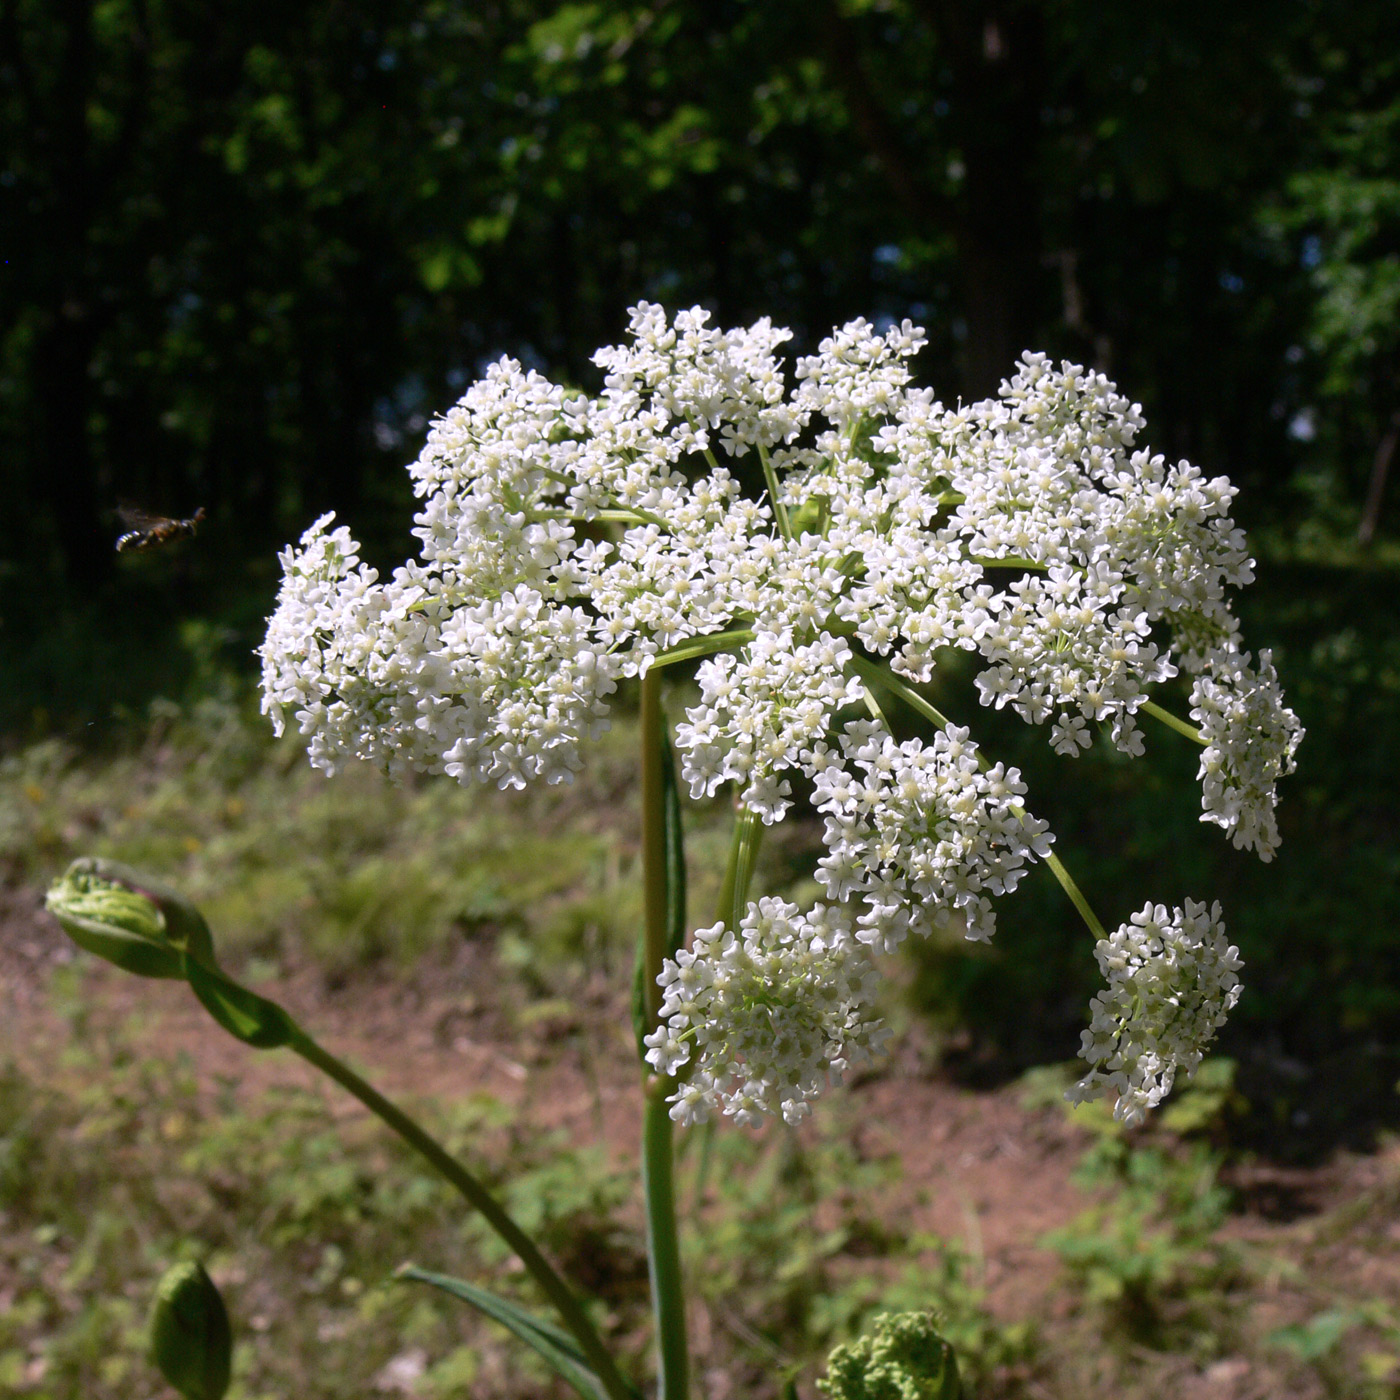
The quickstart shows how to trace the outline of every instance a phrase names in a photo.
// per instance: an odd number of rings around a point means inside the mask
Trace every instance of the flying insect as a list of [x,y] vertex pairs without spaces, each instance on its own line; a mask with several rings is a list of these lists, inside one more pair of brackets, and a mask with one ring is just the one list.
[[160,546],[175,540],[193,537],[205,516],[204,507],[197,508],[191,517],[180,519],[153,515],[139,508],[128,505],[119,505],[118,514],[122,522],[129,529],[117,539],[115,547],[118,552],[143,551]]

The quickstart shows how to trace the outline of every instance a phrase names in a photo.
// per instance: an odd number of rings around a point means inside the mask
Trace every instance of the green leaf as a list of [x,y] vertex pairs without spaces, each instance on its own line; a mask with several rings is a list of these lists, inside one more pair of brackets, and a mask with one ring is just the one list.
[[187,1400],[221,1400],[230,1384],[232,1340],[229,1317],[218,1289],[200,1263],[192,1262],[173,1266],[159,1281],[149,1327],[151,1357],[171,1386]]
[[217,970],[206,967],[190,958],[185,959],[185,972],[194,993],[217,1022],[234,1037],[255,1048],[275,1048],[287,1045],[301,1034],[293,1019],[277,1004],[239,985]]
[[1270,1344],[1290,1351],[1302,1361],[1314,1363],[1330,1354],[1351,1331],[1365,1324],[1367,1320],[1364,1314],[1353,1309],[1335,1308],[1318,1313],[1304,1323],[1285,1326],[1270,1333],[1267,1339]]
[[411,1265],[403,1265],[395,1272],[397,1278],[431,1284],[470,1304],[505,1327],[534,1350],[553,1370],[587,1400],[609,1400],[607,1391],[573,1338],[561,1328],[528,1312],[513,1302],[489,1291],[455,1278],[430,1272]]
[[647,1048],[643,1039],[648,1033],[646,998],[646,957],[645,934],[644,929],[637,938],[632,981],[630,1005],[632,1021],[638,1056],[645,1064]]

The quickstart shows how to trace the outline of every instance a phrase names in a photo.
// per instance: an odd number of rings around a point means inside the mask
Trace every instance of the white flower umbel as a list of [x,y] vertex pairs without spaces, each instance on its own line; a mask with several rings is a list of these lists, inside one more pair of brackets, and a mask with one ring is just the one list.
[[401,684],[401,672],[424,664],[427,621],[412,608],[423,595],[409,567],[387,589],[358,558],[358,546],[343,526],[330,532],[333,514],[317,519],[299,544],[281,555],[284,576],[278,603],[262,650],[264,707],[279,735],[291,719],[306,739],[312,764],[330,773],[345,757],[368,757],[393,773],[417,766],[442,766],[433,746],[418,746],[415,689]]
[[682,757],[682,770],[695,797],[713,794],[724,781],[738,783],[740,799],[770,824],[782,818],[790,804],[790,784],[778,774],[797,765],[829,731],[833,712],[860,701],[860,681],[842,674],[851,654],[847,642],[824,635],[808,646],[797,646],[789,633],[760,635],[741,657],[726,655],[708,660],[698,671],[703,703],[687,711],[687,721],[677,726],[677,745]]
[[1080,1054],[1093,1068],[1066,1096],[1075,1103],[1096,1099],[1110,1091],[1118,1095],[1114,1117],[1134,1125],[1169,1092],[1179,1068],[1191,1075],[1239,996],[1240,951],[1226,940],[1219,903],[1210,906],[1187,899],[1185,909],[1149,904],[1097,945],[1096,956],[1108,988],[1091,1000],[1091,1027],[1083,1033]]
[[789,1124],[809,1113],[808,1105],[828,1082],[839,1083],[846,1068],[865,1062],[881,1048],[889,1033],[867,1011],[878,976],[842,911],[819,905],[808,914],[781,899],[765,898],[749,905],[737,935],[722,924],[695,932],[692,948],[667,961],[659,981],[665,992],[658,1030],[646,1038],[648,1062],[661,1074],[684,1076],[671,1098],[671,1118],[683,1123],[703,1121],[716,1109],[742,1123],[757,1124],[765,1114],[780,1113]]
[[881,951],[893,950],[908,933],[927,934],[961,913],[968,938],[985,942],[994,932],[995,920],[989,897],[1012,891],[1031,860],[1049,853],[1051,839],[1046,823],[1026,815],[1019,805],[1026,792],[1018,771],[998,764],[983,772],[967,730],[948,726],[927,745],[915,738],[900,744],[873,722],[849,723],[841,739],[841,760],[827,750],[815,755],[814,806],[825,815],[826,855],[818,863],[817,876],[830,900],[863,904],[857,937]]
[[[707,704],[693,725],[688,777],[703,790],[732,777],[770,821],[788,808],[783,771],[807,763],[820,729],[850,698],[842,645],[858,646],[916,684],[927,681],[949,647],[980,653],[979,698],[1049,729],[1056,750],[1078,755],[1101,727],[1120,750],[1141,752],[1137,719],[1150,687],[1184,669],[1199,676],[1214,652],[1239,650],[1227,592],[1253,576],[1243,537],[1228,515],[1235,488],[1137,447],[1142,415],[1103,375],[1027,353],[996,398],[950,410],[911,383],[909,362],[925,339],[909,322],[879,332],[862,320],[838,329],[787,378],[778,353],[789,333],[762,320],[747,329],[717,330],[699,308],[674,315],[644,303],[632,311],[627,344],[598,351],[605,388],[593,398],[503,358],[434,427],[411,476],[423,503],[416,527],[422,553],[385,582],[359,565],[347,535],[323,558],[316,531],[283,558],[286,581],[263,648],[266,708],[280,721],[294,714],[321,767],[360,755],[396,771],[415,767],[503,785],[567,779],[582,762],[581,745],[605,725],[612,688],[681,642],[742,627],[754,635],[744,659],[721,658],[713,678],[761,673],[768,709]],[[1234,764],[1206,808],[1261,853],[1271,848],[1270,820],[1246,815],[1273,805],[1266,764],[1249,773]],[[766,489],[755,500],[718,456],[749,465],[760,457]],[[1219,677],[1211,678],[1248,704],[1248,680]],[[791,685],[794,657],[823,673]],[[1248,791],[1235,817],[1230,792]]]
[[[673,315],[645,303],[632,309],[626,342],[596,353],[604,384],[596,395],[564,388],[504,358],[434,424],[412,474],[419,553],[385,579],[361,563],[354,539],[325,516],[282,558],[284,581],[262,650],[265,708],[278,728],[294,723],[318,768],[364,757],[394,774],[418,770],[507,787],[570,780],[607,719],[618,683],[680,660],[699,660],[700,699],[675,732],[684,776],[697,797],[731,783],[745,806],[772,825],[808,792],[825,822],[824,913],[751,914],[767,924],[704,934],[676,969],[718,969],[705,1011],[686,1010],[685,1053],[722,1045],[685,1084],[678,1105],[716,1103],[733,1115],[799,1111],[840,1045],[860,1046],[861,1014],[820,990],[864,984],[866,955],[949,923],[983,939],[994,930],[993,905],[1050,846],[1044,823],[1027,816],[1019,774],[981,761],[966,731],[941,721],[932,740],[899,742],[883,720],[850,722],[856,704],[879,717],[878,676],[932,718],[918,692],[954,650],[965,653],[978,699],[1043,727],[1056,752],[1077,756],[1101,737],[1129,756],[1143,751],[1139,721],[1157,684],[1186,673],[1201,738],[1204,817],[1267,860],[1277,847],[1276,782],[1292,769],[1301,727],[1284,705],[1268,653],[1253,667],[1231,608],[1231,591],[1251,581],[1253,564],[1230,514],[1235,488],[1141,446],[1142,412],[1101,373],[1028,352],[994,398],[950,409],[912,382],[911,361],[925,341],[917,326],[849,322],[789,369],[778,356],[790,334],[766,321],[722,331],[698,308]],[[759,1008],[805,1030],[775,1062],[761,1047]],[[765,977],[789,989],[766,1003]]]
[[373,760],[392,774],[417,769],[520,788],[529,780],[564,781],[579,767],[578,745],[606,725],[607,700],[622,666],[596,639],[594,618],[578,607],[549,607],[542,595],[523,585],[467,606],[445,607],[436,576],[413,564],[397,571],[387,586],[357,560],[357,546],[343,527],[327,536],[328,515],[304,535],[300,550],[283,554],[284,582],[263,650],[264,707],[280,734],[290,711],[307,740],[312,763],[330,773],[349,757]]
[[1206,741],[1198,774],[1203,786],[1203,821],[1215,823],[1230,833],[1234,846],[1253,848],[1265,862],[1271,860],[1279,844],[1275,813],[1277,780],[1295,769],[1295,754],[1304,732],[1296,715],[1285,706],[1270,650],[1261,651],[1258,670],[1251,670],[1249,654],[1218,650],[1211,653],[1192,690],[1192,713]]

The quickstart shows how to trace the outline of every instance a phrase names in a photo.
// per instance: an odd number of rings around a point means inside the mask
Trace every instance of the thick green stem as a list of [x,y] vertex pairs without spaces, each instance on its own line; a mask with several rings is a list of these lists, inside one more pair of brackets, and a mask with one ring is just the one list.
[[613,1400],[633,1400],[633,1391],[616,1367],[578,1299],[530,1239],[498,1203],[487,1189],[411,1118],[300,1029],[288,1043],[289,1047],[348,1091],[429,1162],[450,1183],[513,1250],[557,1310],[587,1358],[589,1364]]
[[[658,1400],[685,1400],[688,1387],[688,1359],[683,1288],[675,1208],[672,1124],[666,1102],[675,1080],[654,1074],[646,1080],[642,1164],[642,1175],[647,1223],[647,1246],[658,1354]],[[664,758],[659,672],[653,667],[641,682],[642,808],[642,847],[645,921],[643,936],[645,1004],[647,1025],[654,1028],[662,1002],[657,980],[668,952],[668,926],[665,819],[662,765]]]
[[683,1285],[676,1220],[674,1178],[673,1129],[667,1098],[673,1081],[654,1075],[646,1083],[643,1134],[642,1175],[646,1210],[649,1275],[653,1296],[657,1334],[658,1366],[658,1400],[684,1400],[688,1386],[688,1356]]
[[660,676],[654,666],[641,681],[641,795],[642,821],[641,840],[644,893],[645,1002],[648,1028],[654,1028],[661,1003],[661,990],[656,981],[668,952],[666,856],[666,838],[662,766],[664,753],[660,696]]

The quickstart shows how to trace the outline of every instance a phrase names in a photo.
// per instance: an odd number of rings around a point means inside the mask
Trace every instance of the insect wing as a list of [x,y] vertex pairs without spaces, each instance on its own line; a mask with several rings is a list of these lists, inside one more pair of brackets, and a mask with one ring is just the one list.
[[116,508],[118,517],[129,532],[138,533],[146,532],[163,523],[164,519],[128,502],[120,502]]

